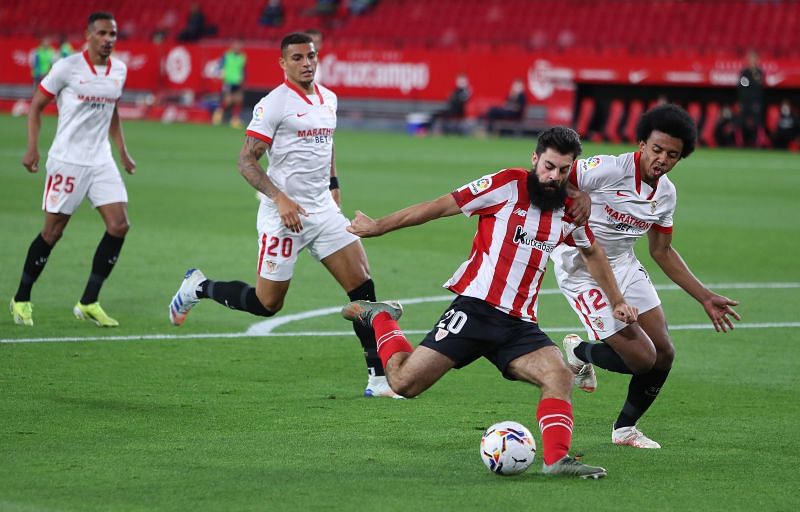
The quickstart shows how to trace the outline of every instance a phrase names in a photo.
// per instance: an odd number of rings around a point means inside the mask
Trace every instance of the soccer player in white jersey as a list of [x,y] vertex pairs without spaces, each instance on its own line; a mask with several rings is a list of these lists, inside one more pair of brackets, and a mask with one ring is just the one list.
[[666,104],[654,108],[642,116],[637,125],[638,151],[617,156],[597,156],[577,161],[570,174],[570,183],[589,194],[593,203],[589,225],[606,254],[626,301],[639,310],[638,322],[633,324],[621,322],[613,316],[612,302],[592,275],[577,251],[568,247],[559,247],[552,255],[558,285],[585,328],[592,343],[584,342],[576,335],[569,335],[563,340],[568,362],[575,375],[575,385],[590,393],[597,387],[593,365],[612,371],[632,375],[626,400],[612,428],[612,443],[640,448],[660,448],[660,444],[645,436],[635,425],[657,397],[669,374],[675,353],[659,298],[646,271],[634,253],[634,245],[641,236],[648,235],[650,255],[670,279],[701,303],[716,330],[726,332],[734,327],[730,317],[739,320],[739,316],[732,308],[737,302],[712,292],[697,279],[672,245],[673,217],[676,205],[676,188],[667,176],[678,162],[692,153],[696,142],[696,127],[690,116],[678,106]]
[[[208,280],[197,268],[188,270],[181,286],[169,306],[170,321],[175,325],[181,325],[192,307],[201,299],[208,298],[233,309],[264,317],[272,316],[281,309],[290,284],[298,255],[305,248],[324,265],[352,300],[376,300],[374,284],[370,276],[366,254],[358,237],[348,232],[349,220],[341,213],[339,205],[340,196],[335,164],[333,139],[336,126],[337,97],[332,91],[314,82],[318,54],[309,34],[293,33],[282,39],[280,63],[286,77],[284,82],[259,101],[255,108],[239,158],[239,170],[250,185],[263,194],[257,218],[258,237],[257,282],[255,288],[242,281],[225,282]],[[388,385],[376,351],[373,331],[354,322],[354,329],[363,347],[369,374],[364,396],[399,398]],[[270,161],[266,173],[258,162],[266,152]]]
[[467,216],[480,216],[470,256],[444,285],[458,296],[414,351],[396,321],[403,311],[399,304],[353,301],[342,310],[343,317],[374,327],[380,357],[393,390],[408,398],[424,392],[451,369],[464,367],[482,356],[491,361],[507,379],[527,382],[542,388],[537,417],[542,435],[544,473],[569,475],[585,478],[599,478],[606,475],[606,469],[586,465],[569,456],[573,424],[571,403],[572,375],[556,346],[538,326],[537,309],[539,291],[551,250],[562,243],[577,247],[595,276],[612,299],[614,317],[625,323],[636,320],[636,310],[625,303],[602,250],[587,227],[573,224],[564,209],[568,172],[582,148],[577,133],[566,127],[555,127],[541,133],[532,160],[533,170],[507,169],[483,177],[435,200],[414,205],[377,220],[358,212],[350,230],[361,237],[379,236],[390,231],[461,213]]
[[43,109],[55,97],[58,108],[58,128],[46,162],[47,174],[42,206],[45,214],[44,227],[30,246],[24,264],[20,285],[10,304],[11,313],[16,324],[33,326],[31,295],[32,287],[44,268],[53,247],[61,237],[71,217],[86,196],[104,219],[106,231],[95,252],[90,275],[82,296],[72,311],[77,318],[90,320],[101,327],[114,327],[119,323],[107,315],[98,302],[99,291],[116,263],[129,228],[126,189],[113,158],[109,141],[109,134],[117,147],[122,164],[128,173],[134,173],[135,163],[127,150],[117,106],[127,75],[125,63],[110,57],[117,38],[117,25],[111,13],[97,12],[89,16],[86,34],[87,46],[85,51],[58,60],[34,93],[28,119],[28,146],[22,162],[28,172],[35,173],[39,170],[38,140]]

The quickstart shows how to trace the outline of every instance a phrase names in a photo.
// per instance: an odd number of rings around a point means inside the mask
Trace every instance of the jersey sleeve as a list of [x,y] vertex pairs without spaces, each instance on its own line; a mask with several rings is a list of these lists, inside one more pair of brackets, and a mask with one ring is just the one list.
[[588,192],[596,191],[613,184],[620,180],[623,174],[623,170],[618,164],[616,158],[612,156],[602,155],[578,160],[574,163],[569,176],[569,181],[577,188],[583,191]]
[[[510,187],[515,186],[519,178],[517,170],[511,169],[505,169],[494,174],[486,175],[457,189],[451,193],[459,207],[466,216],[481,215],[490,215],[500,210],[510,197]],[[528,174],[524,170],[522,173]]]
[[51,98],[57,96],[62,89],[67,86],[70,73],[70,69],[66,64],[66,59],[61,59],[54,64],[48,74],[43,78],[38,87],[45,95]]
[[283,109],[275,99],[275,95],[268,95],[257,103],[253,111],[253,115],[251,121],[246,130],[246,135],[254,137],[263,141],[271,145],[283,115]]
[[564,223],[564,229],[565,235],[562,243],[572,247],[589,248],[594,242],[595,238],[593,233],[587,224],[582,226],[577,226],[571,223]]

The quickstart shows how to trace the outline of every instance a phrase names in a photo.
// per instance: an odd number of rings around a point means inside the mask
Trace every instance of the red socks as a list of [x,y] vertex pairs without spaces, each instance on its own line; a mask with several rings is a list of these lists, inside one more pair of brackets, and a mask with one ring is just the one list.
[[540,401],[537,410],[537,418],[542,436],[543,453],[544,463],[550,465],[567,455],[571,443],[573,420],[571,404],[561,399],[547,398]]
[[391,318],[389,314],[385,312],[380,312],[373,318],[372,325],[374,329],[378,355],[382,363],[384,368],[386,368],[388,361],[395,353],[402,352],[413,353],[413,348],[408,342],[401,330],[397,322]]

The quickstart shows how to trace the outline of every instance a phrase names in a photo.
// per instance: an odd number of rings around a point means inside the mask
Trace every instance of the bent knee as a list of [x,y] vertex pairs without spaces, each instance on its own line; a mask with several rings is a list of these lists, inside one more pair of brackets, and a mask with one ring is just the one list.
[[667,347],[659,349],[656,356],[656,360],[654,364],[654,368],[660,370],[667,370],[671,369],[673,363],[675,358],[675,350],[674,346],[670,343]]
[[283,300],[277,300],[279,301],[271,300],[263,300],[260,297],[259,300],[263,307],[269,311],[274,314],[278,313],[283,307]]
[[406,398],[413,398],[419,395],[423,390],[420,386],[410,379],[400,376],[402,377],[388,377],[388,381],[391,388],[394,392]]
[[119,238],[124,238],[128,232],[130,228],[130,224],[125,220],[120,221],[112,223],[107,226],[107,232],[112,236]]

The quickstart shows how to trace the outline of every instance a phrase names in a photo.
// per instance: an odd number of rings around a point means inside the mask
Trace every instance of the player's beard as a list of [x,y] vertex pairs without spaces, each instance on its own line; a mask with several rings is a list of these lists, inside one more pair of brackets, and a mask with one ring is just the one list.
[[534,170],[528,174],[527,187],[531,204],[536,207],[544,211],[549,211],[563,207],[567,195],[566,190],[566,181],[559,185],[556,181],[553,185],[546,185],[541,183]]

